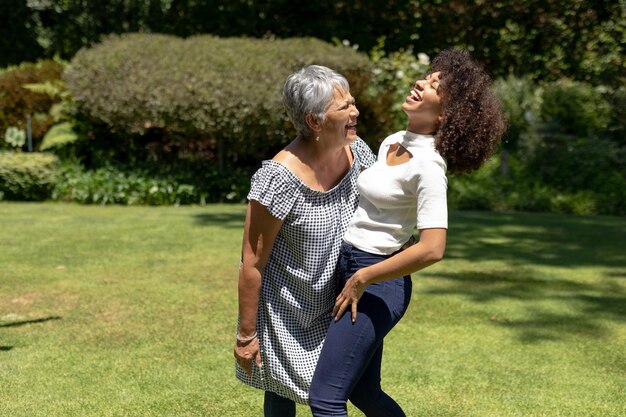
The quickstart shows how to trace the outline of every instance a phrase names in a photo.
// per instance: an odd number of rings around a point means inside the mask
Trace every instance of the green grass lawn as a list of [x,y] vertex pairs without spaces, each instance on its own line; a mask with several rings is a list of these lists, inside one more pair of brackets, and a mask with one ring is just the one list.
[[[46,203],[42,204],[0,203],[0,416],[197,416],[232,417],[262,415],[262,392],[240,384],[234,377],[232,351],[237,314],[236,287],[244,209],[241,205],[214,205],[203,207],[104,207]],[[407,315],[386,339],[383,384],[410,416],[534,416],[608,417],[626,416],[626,219],[519,213],[451,212],[449,242],[445,261],[414,275],[414,295]],[[307,407],[298,407],[298,417],[311,416]],[[352,416],[363,415],[350,407]]]

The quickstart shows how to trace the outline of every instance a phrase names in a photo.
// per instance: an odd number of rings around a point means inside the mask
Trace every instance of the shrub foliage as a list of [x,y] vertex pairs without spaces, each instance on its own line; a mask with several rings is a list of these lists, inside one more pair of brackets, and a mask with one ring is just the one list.
[[58,173],[59,161],[56,155],[45,153],[0,152],[0,199],[35,201],[45,200],[51,197],[52,190],[56,182]]
[[[282,87],[288,75],[300,67],[315,63],[333,68],[346,76],[361,108],[367,107],[368,97],[363,93],[371,75],[369,58],[346,47],[338,47],[313,39],[267,40],[200,36],[184,39],[163,35],[130,34],[110,37],[94,47],[80,51],[73,59],[65,77],[80,110],[88,119],[118,133],[136,135],[134,139],[156,154],[174,150],[178,157],[190,154],[212,158],[220,149],[223,161],[240,164],[250,160],[257,162],[262,155],[268,156],[293,137],[295,133],[282,107],[281,99]],[[360,130],[361,135],[376,136],[376,124]]]
[[235,171],[220,173],[213,169],[196,164],[188,164],[184,167],[154,168],[120,168],[110,165],[91,170],[85,169],[82,165],[74,163],[65,163],[54,188],[52,197],[56,200],[71,201],[87,204],[162,205],[201,204],[221,201],[234,202],[243,202],[249,188],[249,176]]
[[[426,70],[429,57],[407,50],[386,54],[383,41],[372,52],[371,60],[348,46],[337,47],[314,39],[268,40],[224,38],[201,36],[184,39],[166,35],[133,34],[107,37],[102,43],[78,53],[64,76],[72,94],[50,108],[50,94],[33,95],[47,85],[43,76],[27,79],[16,75],[44,66],[29,64],[0,73],[0,81],[14,80],[0,85],[0,95],[10,98],[13,87],[37,82],[41,88],[24,89],[23,108],[34,109],[36,100],[47,100],[39,109],[60,124],[48,132],[46,143],[42,143],[67,162],[57,174],[56,162],[40,162],[27,169],[23,153],[1,155],[0,197],[29,200],[46,198],[51,194],[51,181],[56,181],[53,193],[55,199],[104,204],[180,204],[244,200],[248,188],[250,172],[296,135],[282,108],[280,95],[286,75],[311,62],[329,66],[348,76],[360,111],[359,134],[376,150],[380,139],[393,131],[404,128],[406,120],[398,106],[413,80]],[[562,80],[538,83],[531,77],[510,76],[496,80],[496,88],[508,120],[508,130],[499,155],[474,174],[450,177],[449,200],[452,207],[467,209],[550,211],[584,214],[626,214],[626,142],[624,138],[626,88],[594,85],[586,82]],[[17,128],[8,129],[4,146],[20,146],[24,139],[17,123]],[[0,121],[20,112],[20,107],[2,104]]]
[[497,82],[497,90],[509,121],[509,131],[501,155],[509,151],[507,175],[503,175],[501,165],[494,160],[477,172],[464,176],[450,177],[450,200],[452,205],[459,208],[536,211],[550,211],[581,214],[626,214],[626,143],[620,133],[624,130],[623,88],[593,87],[587,83],[562,81],[536,86],[524,79],[511,77]]
[[64,68],[63,64],[55,61],[47,60],[36,63],[25,63],[17,67],[11,68],[4,72],[0,73],[0,131],[3,135],[8,127],[15,127],[26,131],[27,115],[31,115],[32,136],[35,143],[40,141],[53,123],[53,119],[49,114],[50,108],[57,100],[44,93],[36,92],[23,87],[28,84],[50,82],[60,79]]

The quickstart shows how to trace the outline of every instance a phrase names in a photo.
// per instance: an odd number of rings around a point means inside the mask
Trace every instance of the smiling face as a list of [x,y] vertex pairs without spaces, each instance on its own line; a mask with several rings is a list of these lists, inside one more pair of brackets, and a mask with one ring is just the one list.
[[438,92],[439,84],[440,72],[435,72],[428,75],[422,80],[417,80],[414,85],[402,106],[402,110],[406,113],[409,119],[409,130],[415,133],[428,134],[434,134],[441,120],[442,105],[440,96]]
[[332,100],[326,111],[324,120],[321,125],[321,130],[318,136],[341,138],[345,142],[349,143],[356,140],[357,134],[357,119],[359,112],[355,104],[355,100],[347,90],[340,88],[335,88]]

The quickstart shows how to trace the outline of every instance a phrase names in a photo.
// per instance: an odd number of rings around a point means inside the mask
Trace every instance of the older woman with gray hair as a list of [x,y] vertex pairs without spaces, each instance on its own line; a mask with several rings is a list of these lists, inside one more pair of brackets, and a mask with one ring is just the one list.
[[270,160],[266,160],[252,178],[242,244],[242,260],[239,276],[239,322],[234,350],[237,377],[245,383],[265,391],[265,417],[295,417],[295,403],[307,403],[310,384],[328,327],[335,298],[335,270],[343,237],[358,202],[356,180],[361,170],[373,164],[375,157],[369,148],[356,134],[358,112],[347,81],[343,76],[325,66],[310,65],[289,76],[283,89],[283,104],[298,133],[295,139]]

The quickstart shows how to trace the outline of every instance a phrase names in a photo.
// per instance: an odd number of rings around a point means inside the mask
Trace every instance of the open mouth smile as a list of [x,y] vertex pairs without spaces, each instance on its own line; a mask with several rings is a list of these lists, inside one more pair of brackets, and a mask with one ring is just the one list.
[[417,102],[421,102],[423,100],[419,93],[420,92],[415,89],[413,89],[412,88],[411,93],[408,97],[407,95],[407,101]]

